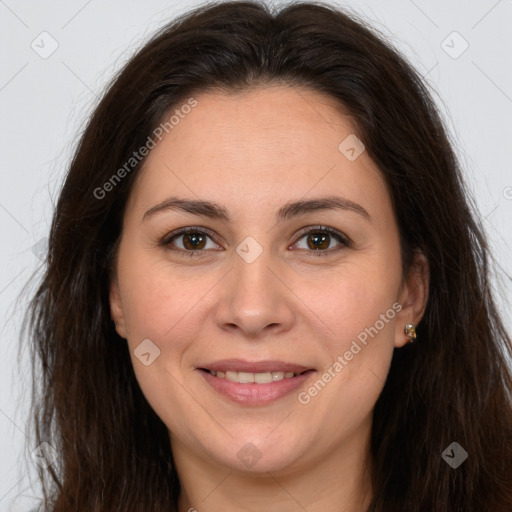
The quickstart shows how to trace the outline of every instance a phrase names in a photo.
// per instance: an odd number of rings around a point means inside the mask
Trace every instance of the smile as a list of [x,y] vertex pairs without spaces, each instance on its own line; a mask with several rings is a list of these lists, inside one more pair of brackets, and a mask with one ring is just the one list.
[[315,369],[300,365],[275,361],[251,362],[233,359],[208,363],[196,368],[210,389],[223,398],[243,406],[259,406],[266,405],[283,398],[297,390],[307,380],[316,373]]
[[261,384],[265,384],[295,377],[302,373],[277,371],[256,373],[247,372],[206,370],[212,375],[222,379],[226,379],[232,382],[248,384],[250,383]]

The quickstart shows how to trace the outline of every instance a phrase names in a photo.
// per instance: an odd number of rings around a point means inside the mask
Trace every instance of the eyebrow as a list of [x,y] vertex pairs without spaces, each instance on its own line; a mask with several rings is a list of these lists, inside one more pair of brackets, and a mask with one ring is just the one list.
[[[276,218],[279,223],[289,219],[313,212],[329,210],[338,210],[351,211],[359,214],[367,220],[371,219],[370,215],[364,207],[357,203],[345,198],[337,196],[329,196],[305,200],[301,200],[287,203],[278,210]],[[182,211],[188,213],[229,222],[230,216],[226,208],[214,202],[203,200],[196,200],[184,199],[176,197],[171,197],[146,211],[142,218],[143,222],[158,213],[170,210]]]

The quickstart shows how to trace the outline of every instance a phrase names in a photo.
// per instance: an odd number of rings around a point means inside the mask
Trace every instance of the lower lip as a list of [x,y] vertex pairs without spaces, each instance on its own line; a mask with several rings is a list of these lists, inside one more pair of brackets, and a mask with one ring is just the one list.
[[276,381],[264,384],[249,383],[249,384],[233,382],[225,378],[220,378],[212,375],[207,371],[199,370],[202,376],[213,389],[219,393],[235,402],[245,405],[265,405],[281,398],[289,394],[301,386],[315,371],[311,370],[297,376]]

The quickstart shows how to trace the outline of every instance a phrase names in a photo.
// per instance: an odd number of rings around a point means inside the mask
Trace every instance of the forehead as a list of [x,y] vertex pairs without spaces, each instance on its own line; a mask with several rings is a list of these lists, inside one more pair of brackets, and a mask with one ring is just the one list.
[[[193,96],[198,105],[175,118],[177,122],[148,155],[134,186],[129,205],[139,209],[164,200],[168,195],[210,199],[223,204],[237,206],[234,202],[241,202],[245,210],[261,210],[268,201],[283,203],[291,199],[336,192],[355,198],[373,198],[374,207],[387,200],[387,191],[381,173],[364,151],[354,160],[347,158],[345,141],[357,141],[353,124],[341,105],[329,96],[303,88],[278,85],[262,87],[238,93],[207,92]],[[180,105],[175,105],[171,113],[180,110]]]
[[207,92],[196,97],[197,106],[176,125],[165,138],[165,142],[160,148],[162,153],[171,146],[181,145],[180,157],[209,160],[210,155],[221,155],[227,166],[249,167],[254,170],[266,164],[274,165],[277,155],[285,157],[287,162],[299,164],[306,156],[313,158],[320,153],[326,156],[337,149],[340,137],[355,132],[348,116],[341,114],[342,108],[334,99],[320,93],[302,88],[286,86],[265,86],[237,93]]

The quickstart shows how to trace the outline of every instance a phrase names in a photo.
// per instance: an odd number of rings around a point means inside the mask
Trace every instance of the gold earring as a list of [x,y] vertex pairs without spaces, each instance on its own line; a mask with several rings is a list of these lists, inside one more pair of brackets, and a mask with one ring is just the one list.
[[406,324],[404,331],[406,335],[411,343],[416,339],[416,332],[414,324]]

